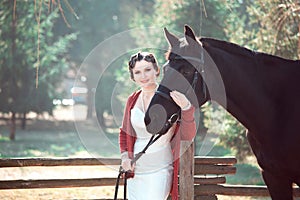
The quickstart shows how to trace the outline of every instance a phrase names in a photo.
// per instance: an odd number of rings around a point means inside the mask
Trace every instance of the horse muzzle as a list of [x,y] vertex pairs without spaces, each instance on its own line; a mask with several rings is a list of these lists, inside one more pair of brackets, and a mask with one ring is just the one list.
[[152,106],[147,112],[145,116],[144,120],[146,127],[147,131],[152,134],[163,134],[167,133],[167,132],[178,119],[179,117],[179,113],[175,113],[170,116],[172,117],[167,117],[167,114],[162,106],[157,104],[157,105]]

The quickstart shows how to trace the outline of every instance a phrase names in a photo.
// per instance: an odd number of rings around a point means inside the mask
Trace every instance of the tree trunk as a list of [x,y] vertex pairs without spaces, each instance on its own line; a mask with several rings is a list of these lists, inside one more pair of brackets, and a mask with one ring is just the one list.
[[103,128],[106,127],[105,120],[103,116],[103,112],[97,111],[96,110],[97,115],[97,119],[100,126],[101,127]]
[[10,137],[9,135],[10,140],[15,140],[16,125],[16,114],[17,113],[13,112],[11,117],[10,130]]
[[26,129],[26,112],[22,113],[22,119],[21,117],[22,122],[21,125],[21,129],[24,130]]
[[[16,14],[16,10],[14,10],[14,13],[11,25],[11,39],[12,45],[11,50],[12,66],[12,70],[15,70],[15,65],[13,61],[15,60],[16,52],[16,29],[17,21]],[[15,111],[12,111],[12,113],[10,125],[10,137],[9,135],[10,140],[15,140],[16,121],[16,115]],[[15,86],[16,86],[16,82],[15,77],[12,77],[12,81],[13,87],[15,87],[11,92],[13,100],[15,101],[16,96],[15,93],[17,91]],[[16,2],[12,2],[13,4]]]
[[[300,36],[299,34],[298,41],[298,59],[300,59]],[[298,31],[300,34],[300,24],[298,25],[298,29],[299,31]]]
[[89,87],[88,86],[87,101],[87,112],[86,119],[91,119],[93,116],[94,105],[93,98],[94,97],[92,89]]

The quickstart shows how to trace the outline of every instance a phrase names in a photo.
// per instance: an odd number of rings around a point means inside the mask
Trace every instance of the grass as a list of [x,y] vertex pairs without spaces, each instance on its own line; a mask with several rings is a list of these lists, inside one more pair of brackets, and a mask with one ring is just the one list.
[[235,184],[254,185],[264,185],[264,184],[260,171],[256,165],[244,163],[245,164],[236,164],[237,170],[236,174],[232,175],[228,175],[226,178],[226,182],[230,184]]
[[[109,157],[118,155],[117,147],[117,133],[114,134],[110,133],[104,133],[100,134],[96,128],[95,122],[87,121],[77,122],[77,128],[72,121],[57,121],[35,120],[31,120],[26,129],[26,130],[17,129],[16,137],[15,141],[9,141],[9,131],[7,126],[0,126],[0,157],[4,158],[11,157],[69,157],[82,156],[86,157],[97,156]],[[77,129],[78,125],[85,128],[78,128],[81,129],[81,134]],[[110,149],[109,146],[113,146]]]
[[[2,126],[0,129],[1,138],[0,141],[0,155],[2,158],[11,157],[50,157],[54,156],[59,157],[71,156],[83,151],[85,151],[77,136],[74,131],[66,130],[59,130],[55,129],[55,125],[53,129],[46,128],[43,130],[32,130],[31,126],[26,130],[17,130],[16,137],[16,141],[9,141],[8,136],[8,132],[7,127]],[[39,121],[38,124],[43,123]]]
[[[28,122],[26,130],[17,129],[16,137],[16,141],[9,141],[9,131],[6,125],[0,122],[0,157],[4,158],[21,157],[91,157],[95,156],[110,157],[119,157],[118,146],[118,128],[111,128],[106,132],[100,133],[96,127],[95,122],[84,120],[76,123],[76,127],[72,120],[65,121],[61,120],[41,120],[33,119]],[[0,192],[0,199],[5,199],[9,200],[16,199],[22,199],[26,200],[33,199],[64,199],[113,198],[114,187],[92,187],[90,188],[74,188],[52,189],[4,190]],[[89,167],[47,168],[47,172],[42,168],[34,167],[32,168],[0,168],[0,179],[32,179],[37,178],[74,177],[74,175],[82,177],[92,177],[111,176],[116,177],[116,170],[105,167]],[[263,184],[261,176],[255,160],[253,158],[247,163],[237,163],[237,173],[226,177],[229,184]],[[214,156],[232,155],[230,151],[218,145],[213,145],[213,147],[207,155]],[[244,197],[239,198],[233,197],[220,196],[219,199],[227,200],[232,199],[252,199]],[[201,152],[199,145],[196,148],[196,152]]]

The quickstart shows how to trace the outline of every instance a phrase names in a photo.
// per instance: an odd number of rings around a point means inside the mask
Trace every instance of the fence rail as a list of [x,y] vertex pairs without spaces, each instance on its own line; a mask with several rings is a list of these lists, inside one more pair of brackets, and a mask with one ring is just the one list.
[[104,186],[112,186],[116,183],[116,179],[114,178],[86,178],[82,179],[56,179],[34,180],[4,180],[0,181],[0,189],[27,189],[46,188],[64,188],[79,187],[83,187]]
[[0,160],[0,168],[3,167],[23,167],[42,166],[83,166],[104,165],[120,165],[120,159],[110,158],[3,158],[1,159]]
[[[266,197],[270,195],[266,186],[248,185],[228,185],[230,184],[222,185],[216,185],[213,184],[209,185],[196,185],[195,188],[195,195],[215,195],[215,194],[231,196],[249,196]],[[294,196],[296,197],[300,197],[300,192],[299,188],[294,188]]]

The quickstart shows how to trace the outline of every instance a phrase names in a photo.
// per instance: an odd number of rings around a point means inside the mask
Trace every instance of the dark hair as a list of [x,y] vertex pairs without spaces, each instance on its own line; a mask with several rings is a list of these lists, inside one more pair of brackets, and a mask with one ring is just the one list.
[[154,54],[146,52],[139,52],[133,55],[132,55],[128,63],[128,67],[130,72],[130,76],[132,80],[134,80],[133,69],[135,66],[137,61],[146,60],[144,61],[151,62],[153,65],[154,69],[158,72],[157,77],[159,74],[159,68],[157,64],[156,58],[155,58]]

